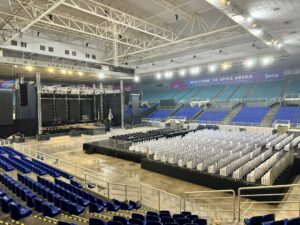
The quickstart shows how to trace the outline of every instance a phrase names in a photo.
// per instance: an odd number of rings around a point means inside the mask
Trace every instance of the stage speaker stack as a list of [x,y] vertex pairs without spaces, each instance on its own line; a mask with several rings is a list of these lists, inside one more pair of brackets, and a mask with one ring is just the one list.
[[27,84],[21,84],[20,82],[20,102],[21,104],[19,105],[24,106],[28,106],[28,93]]
[[139,124],[141,123],[140,106],[140,94],[131,94],[132,100],[132,124]]

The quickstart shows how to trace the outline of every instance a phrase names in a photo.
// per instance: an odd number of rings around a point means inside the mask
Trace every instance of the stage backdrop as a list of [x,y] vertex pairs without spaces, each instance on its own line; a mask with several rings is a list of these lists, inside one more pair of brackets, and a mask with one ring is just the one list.
[[202,76],[197,79],[189,80],[177,80],[170,83],[171,88],[186,88],[204,86],[218,85],[231,84],[235,84],[250,83],[266,81],[273,81],[284,80],[284,71],[270,71],[268,72],[252,72],[240,74],[226,75],[206,76]]

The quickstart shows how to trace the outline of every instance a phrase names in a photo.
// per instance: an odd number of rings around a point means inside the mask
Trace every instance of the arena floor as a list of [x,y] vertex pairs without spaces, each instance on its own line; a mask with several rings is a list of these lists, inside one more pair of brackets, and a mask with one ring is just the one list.
[[[70,149],[66,148],[62,149],[54,148],[55,144],[60,143],[70,143],[76,141],[81,141],[90,139],[86,136],[76,137],[69,137],[66,136],[62,137],[53,138],[49,141],[38,142],[34,140],[29,141],[23,144],[35,148],[39,145],[43,145],[43,152],[47,153],[65,161],[76,163],[76,164],[101,173],[106,180],[117,183],[133,184],[137,185],[140,182],[173,194],[181,196],[186,192],[199,191],[211,191],[212,189],[190,183],[169,177],[144,170],[140,168],[140,164],[111,157],[98,154],[93,154],[89,155],[84,153],[82,147]],[[244,209],[241,213],[241,218],[275,212],[277,219],[285,218],[289,217],[290,218],[299,216],[299,212],[295,210],[299,209],[300,199],[300,194],[299,187],[290,188],[289,193],[295,194],[284,197],[284,200],[289,202],[273,205],[263,204],[247,199],[243,199],[242,207]],[[110,136],[132,132],[145,131],[155,128],[143,127],[128,130],[122,129],[113,129],[108,133],[104,135],[94,136],[93,139],[101,140],[106,139]],[[300,185],[300,176],[297,176],[293,183]],[[217,217],[222,218],[222,214]],[[226,206],[224,206],[224,210],[226,210]]]

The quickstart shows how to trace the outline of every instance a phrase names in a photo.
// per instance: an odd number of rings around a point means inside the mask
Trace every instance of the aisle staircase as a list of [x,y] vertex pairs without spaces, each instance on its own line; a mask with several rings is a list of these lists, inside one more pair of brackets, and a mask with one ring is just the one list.
[[272,124],[272,120],[275,115],[279,109],[280,105],[281,104],[277,103],[273,105],[270,109],[268,113],[265,117],[262,122],[262,126],[265,127],[270,127]]
[[238,104],[234,107],[224,119],[221,124],[230,124],[231,121],[235,116],[241,109],[244,106],[240,103]]

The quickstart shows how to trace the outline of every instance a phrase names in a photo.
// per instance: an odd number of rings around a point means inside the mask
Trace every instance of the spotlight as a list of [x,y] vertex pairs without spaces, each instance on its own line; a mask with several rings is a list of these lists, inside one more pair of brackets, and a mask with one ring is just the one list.
[[98,75],[99,79],[104,79],[105,77],[104,73],[103,72],[99,72]]
[[208,69],[210,73],[212,73],[216,71],[217,69],[217,65],[215,64],[213,64],[209,66]]
[[190,69],[190,73],[193,75],[196,75],[200,73],[200,67],[196,66],[197,67],[193,67]]
[[31,71],[33,70],[33,67],[31,66],[26,66],[26,70]]
[[251,68],[256,64],[256,60],[251,58],[247,59],[246,59],[243,64],[245,64],[243,65],[247,68]]
[[68,74],[71,75],[73,74],[73,71],[68,71]]
[[18,66],[16,65],[14,65],[14,68],[18,68]]
[[274,58],[269,56],[267,56],[261,59],[261,61],[262,65],[265,66],[270,65],[274,60]]
[[83,74],[83,73],[79,71],[78,74],[80,76],[84,75]]
[[65,70],[61,70],[62,75],[63,74],[66,74],[67,72]]
[[181,69],[179,72],[179,74],[182,78],[183,77],[186,75],[186,70],[185,69]]
[[156,77],[157,80],[160,80],[162,76],[161,73],[156,73],[155,77]]
[[50,73],[54,73],[54,69],[52,68],[48,68],[48,72]]
[[133,81],[137,83],[140,82],[140,77],[136,75],[136,77],[135,75],[133,80],[135,80]]

